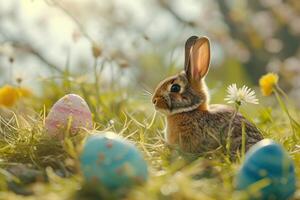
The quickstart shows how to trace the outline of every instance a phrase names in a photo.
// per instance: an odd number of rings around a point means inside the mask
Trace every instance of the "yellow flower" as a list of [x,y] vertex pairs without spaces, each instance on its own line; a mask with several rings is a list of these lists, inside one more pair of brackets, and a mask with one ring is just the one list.
[[0,89],[0,105],[7,107],[11,107],[16,103],[19,98],[19,93],[17,89],[9,85],[6,85],[1,88]]
[[8,85],[6,85],[0,88],[0,106],[11,107],[16,104],[19,99],[23,97],[27,97],[32,95],[31,91],[25,88],[18,88]]
[[278,79],[279,79],[277,74],[273,73],[269,73],[265,75],[260,78],[259,83],[261,90],[261,91],[264,96],[268,96],[272,93],[273,89],[274,86],[278,83]]

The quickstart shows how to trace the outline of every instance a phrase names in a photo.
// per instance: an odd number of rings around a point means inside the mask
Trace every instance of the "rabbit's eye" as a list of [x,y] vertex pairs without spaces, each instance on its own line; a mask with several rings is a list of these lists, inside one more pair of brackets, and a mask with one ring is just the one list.
[[176,93],[178,93],[179,92],[181,88],[180,85],[176,84],[173,84],[171,87],[170,91]]

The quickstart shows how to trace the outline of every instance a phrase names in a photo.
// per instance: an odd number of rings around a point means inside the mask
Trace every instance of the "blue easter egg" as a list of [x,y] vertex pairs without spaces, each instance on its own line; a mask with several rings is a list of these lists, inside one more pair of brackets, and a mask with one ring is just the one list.
[[133,144],[126,140],[120,137],[115,134],[109,132],[104,134],[96,134],[88,137],[84,146],[80,159],[81,169],[85,178],[89,182],[97,182],[109,189],[115,189],[132,186],[137,183],[141,183],[146,181],[148,177],[148,172],[147,165],[140,152]]
[[236,177],[236,186],[238,190],[246,191],[250,199],[279,199],[281,200],[290,198],[294,193],[296,189],[295,170],[293,162],[287,153],[282,146],[273,141],[269,139],[264,139],[253,146],[246,154],[245,161]]

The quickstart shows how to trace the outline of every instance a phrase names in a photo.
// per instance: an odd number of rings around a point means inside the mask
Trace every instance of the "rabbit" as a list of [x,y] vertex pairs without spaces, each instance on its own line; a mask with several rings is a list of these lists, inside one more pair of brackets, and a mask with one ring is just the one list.
[[242,121],[245,125],[245,147],[246,151],[254,144],[263,139],[259,130],[239,113],[233,118],[235,110],[229,106],[223,105],[209,105],[209,94],[204,79],[208,72],[210,64],[210,40],[206,37],[191,36],[186,42],[185,47],[185,53],[184,70],[176,75],[168,78],[159,83],[153,94],[152,99],[155,109],[165,115],[167,124],[165,136],[167,144],[179,147],[180,150],[187,153],[203,153],[213,151],[218,148],[226,146],[226,140],[228,135],[228,131],[231,118],[233,119],[232,123],[231,139],[229,153],[233,156],[242,149]]

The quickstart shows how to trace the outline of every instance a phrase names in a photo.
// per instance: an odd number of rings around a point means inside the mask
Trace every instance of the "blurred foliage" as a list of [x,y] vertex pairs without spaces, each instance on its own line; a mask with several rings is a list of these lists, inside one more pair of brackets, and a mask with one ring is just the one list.
[[[93,58],[97,52],[98,65],[103,65],[104,71],[99,79],[108,79],[112,76],[118,76],[117,81],[135,87],[153,89],[159,80],[182,69],[184,40],[191,35],[206,35],[212,39],[212,69],[209,75],[210,82],[217,82],[222,85],[234,82],[249,82],[256,83],[259,77],[267,71],[279,73],[283,77],[280,81],[284,88],[289,91],[293,98],[299,99],[300,70],[299,65],[300,8],[298,0],[224,0],[206,0],[198,1],[192,0],[184,1],[180,0],[130,1],[126,3],[119,0],[109,1],[73,1],[63,0],[32,1],[26,0],[21,2],[13,0],[0,5],[0,68],[2,77],[8,77],[8,68],[14,67],[15,77],[25,72],[24,82],[38,87],[30,77],[49,76],[49,72],[55,75],[62,72],[64,67],[68,63],[70,76],[75,78],[80,75],[93,73]],[[11,59],[15,60],[13,64],[9,64]]]

